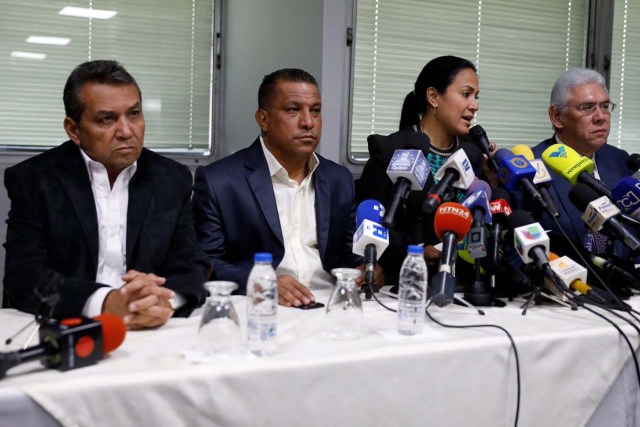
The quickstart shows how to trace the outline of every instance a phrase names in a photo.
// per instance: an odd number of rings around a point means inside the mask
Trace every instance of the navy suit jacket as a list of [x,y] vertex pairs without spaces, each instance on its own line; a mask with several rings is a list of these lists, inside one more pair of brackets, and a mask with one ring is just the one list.
[[[573,186],[565,179],[549,170],[552,177],[550,191],[560,215],[560,224],[576,245],[580,248],[584,248],[584,240],[587,226],[581,218],[582,212],[577,209],[569,199],[568,194]],[[627,166],[627,160],[629,156],[626,151],[619,149],[608,144],[604,144],[595,154],[595,160],[600,180],[610,189],[614,187],[617,182],[633,173]],[[557,226],[550,216],[544,212],[540,222],[544,228],[551,231],[551,238],[552,250],[560,255],[568,255],[573,257],[573,251],[569,249],[562,238]],[[557,143],[556,138],[552,137],[536,145],[532,150],[536,158],[542,158],[542,152],[552,145]],[[616,254],[623,257],[628,256],[628,251],[623,247],[622,243],[616,242]]]
[[[4,285],[4,305],[29,312],[37,312],[40,300],[35,293],[36,289],[46,294],[56,285],[61,295],[54,313],[55,317],[79,316],[86,301],[102,284],[96,283],[99,244],[97,214],[88,172],[78,147],[70,140],[61,145],[7,169],[5,173],[5,183],[11,203],[8,220]],[[198,246],[194,231],[190,199],[192,178],[186,166],[144,149],[137,163],[137,169],[129,184],[129,197],[127,217],[126,268],[167,277],[165,287],[181,293],[188,301],[175,315],[187,315],[205,299],[203,284],[207,277],[208,261]]]
[[[235,281],[239,286],[237,293],[245,293],[248,276],[253,264],[253,255],[257,252],[270,252],[273,256],[273,266],[279,265],[285,252],[281,227],[270,173],[259,138],[252,145],[212,164],[199,167],[195,172],[193,203],[196,231],[201,247],[210,258],[213,268],[212,279]],[[319,156],[319,163],[313,175],[318,248],[323,267],[327,271],[337,267],[359,265],[363,259],[352,254],[352,240],[355,229],[355,202],[353,177],[347,169]]]

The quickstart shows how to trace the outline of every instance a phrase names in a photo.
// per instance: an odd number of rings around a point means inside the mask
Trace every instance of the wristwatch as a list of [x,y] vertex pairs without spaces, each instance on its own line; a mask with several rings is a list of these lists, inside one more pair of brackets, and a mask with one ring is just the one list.
[[170,297],[168,301],[171,309],[174,311],[176,311],[179,307],[178,301],[176,297]]

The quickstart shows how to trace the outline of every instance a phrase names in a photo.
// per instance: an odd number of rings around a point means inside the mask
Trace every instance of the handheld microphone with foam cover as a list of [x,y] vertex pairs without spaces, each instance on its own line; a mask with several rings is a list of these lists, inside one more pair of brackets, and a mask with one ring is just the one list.
[[594,162],[590,159],[581,155],[572,148],[563,144],[553,144],[542,153],[542,159],[545,164],[557,174],[563,177],[573,185],[579,182],[587,185],[597,192],[598,194],[606,196],[611,199],[612,195],[608,188],[602,182],[591,175],[594,168]]
[[450,156],[442,167],[441,167],[433,178],[438,182],[432,186],[427,197],[423,203],[422,208],[428,214],[432,214],[442,202],[443,197],[454,187],[466,190],[474,180],[475,174],[472,165],[477,163],[482,159],[482,154],[479,148],[472,144],[464,143]]
[[410,190],[422,190],[430,173],[430,167],[422,151],[417,149],[396,149],[387,168],[387,176],[394,182],[392,198],[387,211],[382,221],[383,225],[388,228],[392,228],[395,222],[395,218],[401,205],[406,202]]
[[608,197],[604,196],[599,196],[590,186],[579,183],[572,187],[569,193],[569,200],[581,211],[583,211],[582,219],[592,230],[599,231],[603,229],[616,239],[622,240],[632,251],[633,253],[637,253],[640,249],[640,240],[623,224],[618,220],[620,211]]
[[365,289],[366,297],[370,298],[370,286],[372,286],[374,281],[374,270],[378,259],[389,245],[389,235],[388,230],[379,223],[384,214],[384,206],[378,201],[372,199],[368,199],[360,203],[356,211],[356,223],[357,229],[353,237],[353,241],[352,252],[356,254],[364,257],[365,271],[365,281],[368,286]]
[[528,146],[520,144],[512,147],[512,152],[515,154],[524,156],[535,169],[536,173],[532,181],[539,191],[549,208],[549,213],[554,217],[559,218],[560,214],[549,191],[549,187],[552,181],[552,178],[547,168],[541,159],[536,159],[532,151]]
[[471,213],[467,208],[460,204],[451,202],[442,203],[437,209],[434,219],[434,229],[437,236],[443,243],[439,268],[438,272],[433,278],[430,285],[432,302],[439,306],[444,306],[452,302],[455,289],[455,278],[452,274],[455,262],[457,242],[463,239],[470,229],[472,221]]
[[634,218],[640,220],[640,182],[636,179],[632,177],[625,177],[617,183],[612,189],[612,193],[613,199],[619,207],[623,209],[627,212]]
[[59,320],[48,319],[41,323],[39,330],[40,344],[35,346],[20,350],[6,353],[0,353],[0,379],[4,377],[8,369],[23,363],[34,360],[41,360],[46,367],[63,371],[93,365],[102,359],[104,355],[120,346],[126,336],[126,325],[123,319],[108,312],[93,319],[82,317]]
[[497,173],[499,168],[495,160],[492,155],[490,148],[490,142],[484,129],[479,125],[475,125],[469,129],[469,134],[473,141],[481,148],[483,153],[487,156],[487,160],[489,165],[493,171]]
[[635,154],[631,154],[627,160],[627,166],[633,171],[632,177],[638,180],[640,180],[640,154],[639,154],[633,153]]
[[487,256],[487,247],[488,239],[485,224],[491,224],[492,219],[489,204],[489,200],[491,196],[491,188],[484,180],[475,180],[466,192],[467,198],[463,201],[463,205],[469,209],[472,215],[472,225],[467,237],[467,249],[469,256],[475,259]]

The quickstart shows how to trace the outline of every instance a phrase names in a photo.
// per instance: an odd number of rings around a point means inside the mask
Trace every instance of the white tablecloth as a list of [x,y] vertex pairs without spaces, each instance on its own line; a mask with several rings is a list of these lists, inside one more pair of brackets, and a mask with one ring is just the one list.
[[[194,345],[199,316],[173,320],[158,330],[128,332],[125,342],[95,366],[64,372],[43,369],[36,361],[14,368],[0,384],[0,413],[6,397],[21,392],[37,403],[64,426],[259,426],[423,425],[436,426],[513,426],[516,404],[516,374],[513,351],[504,333],[493,328],[471,329],[448,329],[428,321],[423,335],[407,338],[395,334],[396,318],[372,301],[364,302],[365,335],[359,340],[348,342],[329,341],[322,336],[325,326],[324,309],[308,311],[280,307],[278,314],[278,354],[264,359],[248,355],[220,356],[206,363],[192,363],[181,354]],[[455,305],[429,310],[438,319],[451,324],[494,323],[507,328],[516,339],[522,382],[519,426],[586,426],[597,408],[604,415],[613,407],[627,426],[637,422],[638,383],[630,361],[630,351],[613,327],[584,310],[574,311],[555,305],[532,307],[524,317],[516,304],[487,310],[485,316]],[[10,310],[0,310],[0,336],[3,340],[31,318],[27,315]],[[600,407],[613,383],[629,393],[629,402],[610,396],[604,411]],[[639,334],[627,324],[616,319],[637,350]],[[233,297],[242,321],[245,313],[243,297]],[[595,417],[590,425],[600,425]]]

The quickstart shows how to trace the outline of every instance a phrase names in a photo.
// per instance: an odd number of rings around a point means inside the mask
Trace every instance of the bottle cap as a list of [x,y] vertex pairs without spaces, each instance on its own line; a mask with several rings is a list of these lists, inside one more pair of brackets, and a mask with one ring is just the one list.
[[411,254],[418,254],[422,255],[424,252],[424,247],[419,245],[409,245],[408,248],[408,253]]
[[254,262],[267,262],[271,263],[272,261],[272,254],[270,253],[255,253],[254,256]]

